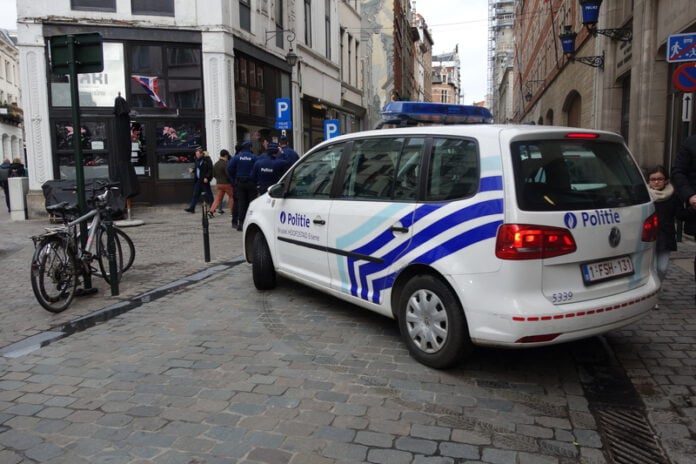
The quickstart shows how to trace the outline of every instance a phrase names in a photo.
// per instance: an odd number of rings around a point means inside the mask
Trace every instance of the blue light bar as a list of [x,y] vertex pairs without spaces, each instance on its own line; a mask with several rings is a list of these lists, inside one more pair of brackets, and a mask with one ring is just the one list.
[[427,124],[440,125],[493,123],[493,116],[487,108],[477,106],[419,102],[397,101],[388,103],[382,112],[382,121],[380,125],[390,124],[401,125]]

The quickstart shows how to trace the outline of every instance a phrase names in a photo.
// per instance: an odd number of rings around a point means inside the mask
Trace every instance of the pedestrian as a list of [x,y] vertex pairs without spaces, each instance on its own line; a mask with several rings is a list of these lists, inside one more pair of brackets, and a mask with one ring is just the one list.
[[9,184],[8,179],[10,171],[10,163],[9,159],[5,158],[0,166],[0,185],[2,188],[4,193],[8,214],[11,210],[10,206],[9,191]]
[[205,150],[199,146],[195,152],[194,167],[190,169],[193,175],[194,184],[193,195],[189,207],[185,209],[186,212],[193,213],[201,195],[205,195],[205,201],[209,204],[213,204],[213,197],[210,183],[212,178],[212,172],[213,168],[212,161]]
[[[671,180],[677,195],[686,205],[688,214],[685,222],[683,232],[688,235],[696,236],[696,135],[692,135],[683,141],[673,162],[671,172]],[[696,277],[696,255],[694,258],[694,271]]]
[[279,149],[278,144],[272,142],[266,143],[266,152],[258,157],[252,171],[251,178],[257,188],[258,195],[264,194],[270,186],[278,182],[278,181],[287,168],[287,161],[278,158],[278,153]]
[[231,158],[230,153],[225,149],[220,150],[220,157],[213,167],[213,176],[216,181],[216,189],[215,200],[211,206],[209,213],[210,217],[214,217],[214,212],[223,215],[224,211],[221,204],[226,193],[227,195],[230,208],[232,215],[234,202],[233,197],[233,188],[228,177],[227,168],[228,163]]
[[20,158],[17,157],[13,159],[12,163],[9,166],[9,177],[24,177],[25,173],[25,168]]
[[241,143],[241,149],[230,161],[228,165],[228,175],[237,194],[238,212],[239,215],[236,230],[241,231],[249,204],[256,196],[256,185],[251,179],[251,175],[257,156],[250,151],[252,144],[251,140],[246,140]]
[[675,223],[677,219],[685,218],[683,203],[675,192],[665,168],[661,165],[658,165],[648,171],[648,184],[649,192],[654,204],[658,220],[658,227],[656,245],[656,265],[658,275],[661,281],[665,280],[669,264],[670,253],[677,250],[676,230]]

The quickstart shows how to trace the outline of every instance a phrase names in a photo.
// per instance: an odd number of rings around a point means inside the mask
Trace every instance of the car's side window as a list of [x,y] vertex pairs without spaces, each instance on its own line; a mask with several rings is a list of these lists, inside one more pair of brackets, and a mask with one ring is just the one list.
[[346,173],[341,194],[341,198],[371,199],[378,200],[415,200],[417,193],[419,168],[423,142],[423,138],[382,137],[378,138],[361,140],[354,143],[351,157],[348,162]]
[[302,159],[293,170],[290,177],[290,184],[285,198],[329,198],[334,175],[344,148],[346,144],[339,144],[330,146],[315,152]]
[[435,138],[433,142],[430,161],[426,193],[426,201],[443,201],[471,196],[477,192],[479,183],[479,166],[477,145],[474,140],[458,138]]

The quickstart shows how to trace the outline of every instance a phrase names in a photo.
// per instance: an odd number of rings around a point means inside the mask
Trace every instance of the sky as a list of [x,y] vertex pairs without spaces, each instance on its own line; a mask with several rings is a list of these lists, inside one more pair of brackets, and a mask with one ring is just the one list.
[[488,47],[488,0],[415,0],[415,9],[424,19],[429,29],[434,42],[433,49],[434,55],[452,51],[458,43],[461,65],[461,83],[463,103],[468,104],[485,100],[487,91]]
[[[449,52],[453,50],[455,45],[459,45],[461,65],[461,84],[464,103],[469,104],[484,100],[487,92],[487,70],[488,24],[488,0],[412,0],[417,12],[423,16],[429,28],[434,41],[433,50],[434,54]],[[0,0],[0,28],[12,30],[16,29],[16,0]]]

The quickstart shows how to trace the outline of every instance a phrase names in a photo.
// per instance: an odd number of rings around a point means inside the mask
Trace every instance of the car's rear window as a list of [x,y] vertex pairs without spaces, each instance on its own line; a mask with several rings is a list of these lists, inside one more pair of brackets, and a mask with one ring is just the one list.
[[515,174],[518,205],[522,210],[541,211],[573,210],[627,206],[645,203],[651,200],[638,167],[624,146],[618,143],[593,140],[538,140],[512,143],[511,150]]

